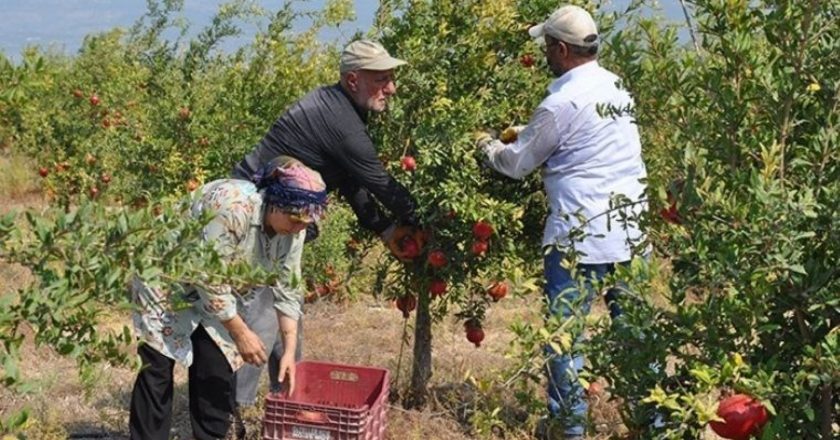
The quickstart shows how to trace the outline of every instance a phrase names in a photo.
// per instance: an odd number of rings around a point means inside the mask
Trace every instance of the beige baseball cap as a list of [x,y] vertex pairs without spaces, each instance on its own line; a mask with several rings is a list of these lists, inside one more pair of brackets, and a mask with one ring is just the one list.
[[363,39],[352,42],[345,47],[340,58],[340,73],[356,70],[371,70],[380,71],[389,70],[401,65],[408,64],[403,60],[391,57],[385,48],[380,44],[371,40]]
[[554,11],[545,22],[534,26],[529,29],[529,34],[535,38],[539,38],[548,35],[559,40],[576,46],[585,47],[590,47],[598,44],[598,34],[597,27],[591,15],[584,9],[580,7],[572,5],[566,5]]

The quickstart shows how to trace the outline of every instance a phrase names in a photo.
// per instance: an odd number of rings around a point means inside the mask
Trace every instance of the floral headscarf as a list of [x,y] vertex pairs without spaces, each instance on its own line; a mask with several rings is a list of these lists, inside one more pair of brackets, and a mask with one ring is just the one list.
[[263,168],[253,175],[251,179],[259,190],[263,190],[265,204],[304,217],[309,221],[318,221],[325,213],[327,202],[326,186],[319,173],[307,167],[297,160],[288,156],[280,156],[268,162]]

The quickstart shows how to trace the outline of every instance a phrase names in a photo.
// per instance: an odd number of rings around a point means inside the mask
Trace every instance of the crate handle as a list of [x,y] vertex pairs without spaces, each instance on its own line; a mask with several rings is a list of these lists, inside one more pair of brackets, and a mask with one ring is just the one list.
[[308,423],[318,423],[323,424],[331,422],[329,416],[325,413],[305,410],[301,410],[294,416],[297,421]]
[[339,381],[352,382],[359,382],[359,375],[356,373],[351,371],[333,370],[330,373],[330,379]]

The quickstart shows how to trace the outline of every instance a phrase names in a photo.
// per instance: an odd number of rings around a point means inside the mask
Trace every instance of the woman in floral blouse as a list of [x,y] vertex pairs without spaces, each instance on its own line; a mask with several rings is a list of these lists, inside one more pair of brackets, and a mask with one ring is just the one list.
[[[245,363],[260,366],[267,362],[266,347],[258,334],[247,326],[241,316],[245,304],[253,304],[254,296],[271,294],[284,348],[279,364],[279,378],[284,378],[289,392],[293,391],[297,337],[297,322],[302,313],[303,296],[300,284],[300,262],[306,226],[322,217],[326,206],[325,185],[319,174],[292,158],[281,156],[270,162],[251,182],[230,179],[213,181],[199,189],[191,206],[191,215],[198,217],[209,212],[213,217],[204,230],[204,236],[229,260],[242,259],[282,275],[276,285],[254,287],[240,296],[228,286],[215,287],[212,292],[190,287],[185,296],[148,286],[138,277],[132,281],[131,292],[140,309],[134,315],[135,327],[142,342],[138,349],[143,365],[136,380],[131,399],[130,420],[130,439],[152,440],[169,438],[173,397],[173,367],[176,362],[188,367],[190,415],[194,438],[199,440],[225,438],[234,407],[235,387],[234,372]],[[190,302],[190,307],[175,307],[175,302]]]

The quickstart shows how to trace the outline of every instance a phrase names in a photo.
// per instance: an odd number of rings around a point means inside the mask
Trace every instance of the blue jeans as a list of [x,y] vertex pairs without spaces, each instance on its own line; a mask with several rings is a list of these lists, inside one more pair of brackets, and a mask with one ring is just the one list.
[[[602,279],[615,271],[616,265],[626,265],[630,262],[602,264],[577,264],[577,277],[583,277],[585,290],[581,293],[578,283],[567,268],[560,266],[565,254],[552,247],[544,258],[544,272],[546,283],[544,289],[550,314],[566,319],[573,315],[573,306],[582,313],[588,314],[596,292],[592,282]],[[583,436],[585,432],[585,424],[588,408],[583,389],[578,382],[578,375],[584,364],[584,357],[580,355],[557,354],[549,345],[544,348],[548,360],[547,364],[548,386],[548,410],[551,416],[562,421],[566,436]],[[617,300],[620,292],[627,289],[622,284],[608,289],[605,298],[612,319],[618,318],[622,312]]]

